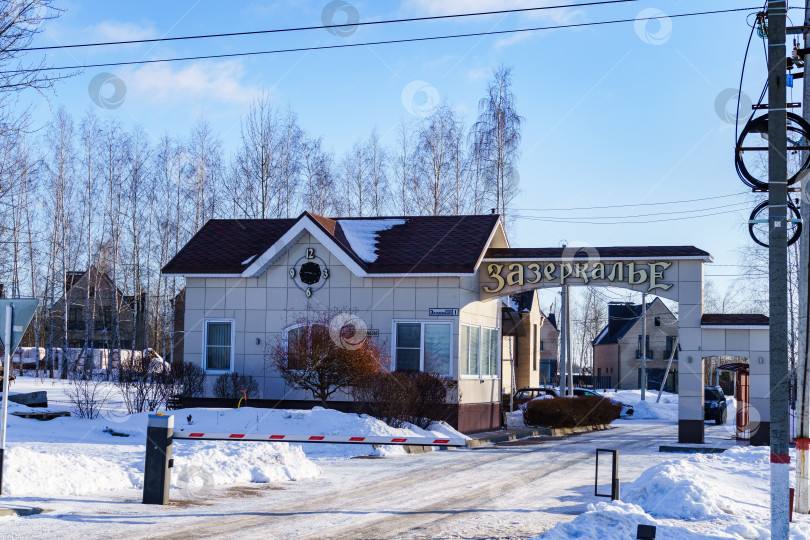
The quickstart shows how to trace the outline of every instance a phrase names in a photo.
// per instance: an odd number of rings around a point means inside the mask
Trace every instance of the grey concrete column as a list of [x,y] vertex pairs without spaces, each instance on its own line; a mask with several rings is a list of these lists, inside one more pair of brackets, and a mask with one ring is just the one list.
[[704,443],[704,408],[704,380],[700,323],[703,312],[703,261],[680,261],[678,272],[678,296],[679,308],[678,313],[679,339],[681,347],[678,366],[679,414],[678,439],[680,443]]

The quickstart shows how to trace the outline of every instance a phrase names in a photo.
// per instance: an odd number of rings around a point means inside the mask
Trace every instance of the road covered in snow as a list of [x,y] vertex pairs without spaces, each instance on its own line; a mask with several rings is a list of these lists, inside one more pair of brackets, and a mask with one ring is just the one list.
[[[634,404],[644,418],[621,419],[610,430],[555,440],[542,439],[407,455],[400,447],[375,448],[369,445],[329,445],[208,441],[176,441],[170,506],[141,505],[141,496],[146,415],[105,415],[95,420],[67,418],[41,422],[13,417],[11,421],[7,476],[8,496],[0,497],[0,506],[43,507],[51,512],[29,517],[0,517],[2,538],[268,538],[291,537],[316,538],[634,538],[638,523],[657,524],[660,538],[768,538],[768,449],[737,447],[718,455],[688,455],[657,452],[660,445],[675,444],[678,432],[672,413],[677,410],[677,395],[639,407],[632,391],[611,396]],[[176,412],[176,424],[182,428],[267,432],[378,435],[425,434],[419,428],[395,429],[372,418],[326,410],[292,411],[243,408],[239,410],[190,409]],[[593,494],[595,448],[619,449],[622,502],[612,503]],[[732,447],[733,426],[706,425],[708,439]],[[793,538],[810,538],[810,519],[799,515],[793,527]],[[449,427],[435,424],[435,433],[454,434]],[[600,491],[609,490],[606,477]]]

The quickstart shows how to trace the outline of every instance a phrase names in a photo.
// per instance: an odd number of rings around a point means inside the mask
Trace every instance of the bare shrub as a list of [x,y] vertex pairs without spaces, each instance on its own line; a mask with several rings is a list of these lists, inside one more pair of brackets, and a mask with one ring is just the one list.
[[221,399],[228,399],[239,400],[243,395],[247,398],[258,396],[258,384],[252,376],[248,375],[243,375],[233,371],[233,373],[221,375],[216,380],[214,386],[214,397]]
[[99,416],[101,410],[109,399],[112,390],[109,384],[104,381],[91,377],[72,376],[65,390],[65,393],[72,404],[77,415],[81,418],[93,419]]
[[457,382],[436,373],[422,372],[381,372],[365,377],[353,387],[352,393],[361,411],[384,421],[393,427],[401,427],[407,423],[414,424],[426,430],[433,421],[444,419],[448,394],[457,387]]
[[173,364],[171,374],[173,382],[173,394],[177,396],[186,397],[198,397],[204,394],[205,381],[206,377],[205,373],[198,364],[190,362],[179,363]]
[[361,412],[379,419],[391,426],[397,428],[401,427],[412,420],[418,407],[416,398],[417,388],[413,381],[406,374],[400,373],[381,372],[367,376],[352,388],[352,395],[357,402]]
[[[382,366],[388,363],[388,354],[382,344],[365,336],[355,336],[356,329],[349,323],[341,328],[330,328],[341,316],[353,310],[332,310],[308,312],[295,320],[301,330],[295,333],[288,333],[286,341],[282,336],[268,347],[267,360],[276,369],[287,384],[310,392],[325,407],[330,396],[339,390],[348,391],[359,381],[380,371]],[[330,330],[335,332],[340,339],[335,339],[331,334]],[[344,341],[350,342],[348,347]]]
[[161,360],[156,362],[152,355],[145,355],[134,358],[119,370],[115,385],[120,391],[129,414],[147,411],[153,411],[165,405],[168,398],[173,393],[174,381],[169,365]]

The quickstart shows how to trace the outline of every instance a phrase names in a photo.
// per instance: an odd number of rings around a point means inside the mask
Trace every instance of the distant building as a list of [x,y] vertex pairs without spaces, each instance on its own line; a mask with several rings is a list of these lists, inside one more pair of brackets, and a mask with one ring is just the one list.
[[[623,389],[638,389],[641,385],[642,329],[642,306],[631,303],[611,302],[608,307],[608,323],[593,342],[593,354],[595,375],[609,378],[606,386]],[[678,320],[661,300],[657,298],[646,305],[647,319],[647,352],[648,388],[657,388],[663,378],[664,372],[678,333]],[[669,389],[676,379],[677,362],[673,361]],[[674,359],[678,358],[676,349]]]
[[557,381],[559,332],[553,314],[547,315],[540,309],[536,290],[510,296],[509,305],[502,306],[502,324],[503,332],[502,355],[502,383],[504,392],[510,392],[512,382],[512,367],[514,364],[515,388],[529,387]]
[[[68,292],[53,305],[53,325],[54,345],[72,348],[80,348],[85,346],[85,340],[89,337],[89,347],[95,349],[114,349],[116,320],[118,324],[120,344],[121,349],[141,349],[145,347],[145,318],[146,298],[145,294],[141,295],[140,304],[136,305],[135,297],[124,295],[115,285],[106,273],[99,270],[94,266],[85,271],[72,271],[67,273],[65,286]],[[64,319],[67,318],[67,343],[64,343]],[[49,333],[47,330],[43,335],[46,342]],[[46,324],[50,323],[50,318],[46,316]]]

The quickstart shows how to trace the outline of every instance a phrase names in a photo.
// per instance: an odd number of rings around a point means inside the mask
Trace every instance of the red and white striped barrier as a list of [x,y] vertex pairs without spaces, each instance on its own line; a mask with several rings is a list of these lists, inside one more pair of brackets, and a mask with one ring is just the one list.
[[219,440],[242,441],[276,442],[314,443],[361,444],[390,445],[411,445],[453,447],[467,447],[467,441],[463,439],[424,437],[406,437],[360,436],[314,435],[282,434],[230,433],[191,432],[181,431],[174,431],[171,439],[180,440]]

